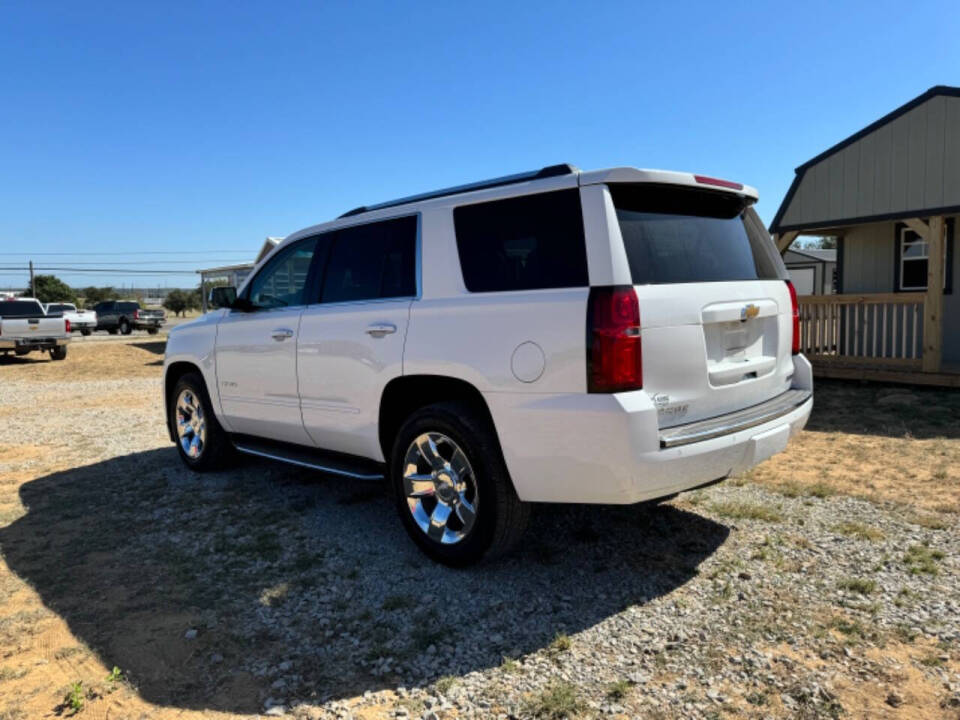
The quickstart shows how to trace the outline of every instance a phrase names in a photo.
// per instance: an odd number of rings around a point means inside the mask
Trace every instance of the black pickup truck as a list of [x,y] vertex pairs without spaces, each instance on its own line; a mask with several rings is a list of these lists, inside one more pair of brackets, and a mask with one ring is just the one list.
[[130,334],[135,328],[145,330],[150,334],[157,334],[160,328],[165,323],[165,312],[161,310],[155,310],[141,309],[138,302],[118,301],[104,301],[97,304],[94,309],[97,315],[97,330],[106,330],[111,334],[120,333],[126,335]]

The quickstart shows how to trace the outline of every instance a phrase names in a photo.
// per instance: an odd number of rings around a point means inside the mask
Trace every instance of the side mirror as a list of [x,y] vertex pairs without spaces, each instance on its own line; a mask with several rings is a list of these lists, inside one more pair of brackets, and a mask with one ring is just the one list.
[[208,304],[211,309],[222,308],[232,308],[237,300],[237,295],[236,288],[231,286],[221,286],[210,289],[208,300]]

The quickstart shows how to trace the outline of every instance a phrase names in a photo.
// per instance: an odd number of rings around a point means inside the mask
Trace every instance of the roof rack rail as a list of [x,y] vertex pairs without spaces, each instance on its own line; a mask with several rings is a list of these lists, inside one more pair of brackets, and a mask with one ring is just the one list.
[[575,166],[565,163],[545,167],[539,170],[510,175],[447,188],[401,198],[368,206],[360,206],[342,214],[338,219],[418,201],[437,198],[472,191],[486,189],[528,181],[577,173],[579,169]]

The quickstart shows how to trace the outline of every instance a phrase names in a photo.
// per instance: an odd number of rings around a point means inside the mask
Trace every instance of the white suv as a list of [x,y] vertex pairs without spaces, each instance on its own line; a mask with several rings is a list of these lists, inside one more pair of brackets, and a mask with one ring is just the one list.
[[194,470],[214,469],[237,450],[357,479],[387,478],[407,532],[430,557],[448,564],[464,564],[502,552],[521,536],[531,502],[628,503],[663,498],[746,469],[785,448],[789,438],[803,427],[813,406],[811,365],[799,353],[797,300],[778,252],[754,210],[754,188],[693,174],[620,168],[588,172],[564,165],[361,208],[293,234],[261,262],[240,290],[218,288],[211,299],[223,307],[170,331],[164,369],[168,428],[184,462]]

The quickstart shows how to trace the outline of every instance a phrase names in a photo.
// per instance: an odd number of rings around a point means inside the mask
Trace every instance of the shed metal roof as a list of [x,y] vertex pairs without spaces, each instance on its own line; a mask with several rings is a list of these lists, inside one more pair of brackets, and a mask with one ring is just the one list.
[[788,252],[807,257],[820,262],[836,262],[836,257],[837,253],[836,249],[808,248],[799,248],[791,246]]
[[936,86],[796,168],[796,175],[770,227],[771,232],[779,233],[791,230],[809,230],[908,217],[921,217],[960,211],[960,87]]

